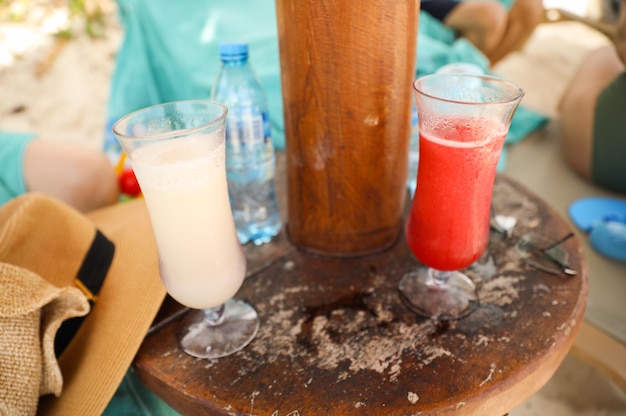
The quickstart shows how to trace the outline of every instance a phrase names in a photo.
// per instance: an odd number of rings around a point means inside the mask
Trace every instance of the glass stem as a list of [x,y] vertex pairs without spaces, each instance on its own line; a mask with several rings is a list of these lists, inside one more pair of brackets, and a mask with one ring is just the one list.
[[224,318],[224,314],[225,304],[221,304],[221,305],[209,308],[203,310],[207,324],[211,326],[215,326],[220,324]]
[[433,268],[429,268],[428,273],[430,280],[430,284],[437,286],[442,286],[446,285],[452,272],[446,271],[441,271]]

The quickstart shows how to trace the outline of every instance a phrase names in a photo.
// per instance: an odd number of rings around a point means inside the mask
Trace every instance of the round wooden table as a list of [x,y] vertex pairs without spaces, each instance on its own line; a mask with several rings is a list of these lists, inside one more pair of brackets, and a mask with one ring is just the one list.
[[[402,275],[419,265],[402,239],[382,254],[356,258],[317,257],[294,250],[283,232],[277,239],[261,247],[246,246],[250,273],[237,296],[254,304],[262,320],[258,335],[246,349],[232,356],[212,361],[197,359],[185,354],[178,346],[179,319],[171,319],[160,325],[146,337],[133,365],[142,383],[184,415],[399,415],[504,415],[536,392],[550,379],[570,348],[583,318],[588,288],[586,265],[579,241],[574,237],[562,245],[570,254],[570,266],[579,272],[573,277],[545,273],[526,264],[515,252],[513,237],[490,245],[487,254],[468,272],[479,287],[480,306],[469,316],[458,321],[438,322],[415,315],[401,300],[396,286]],[[526,189],[502,175],[496,181],[493,200],[496,213],[517,218],[516,231],[522,234],[533,231],[555,240],[571,232],[568,224],[549,206]],[[279,184],[279,193],[284,197],[284,184]],[[172,311],[166,303],[162,316]]]

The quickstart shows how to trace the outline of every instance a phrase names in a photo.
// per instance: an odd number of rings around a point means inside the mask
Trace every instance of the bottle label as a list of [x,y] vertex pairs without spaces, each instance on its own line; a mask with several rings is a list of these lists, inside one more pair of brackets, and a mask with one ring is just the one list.
[[252,148],[257,145],[266,143],[270,138],[269,119],[266,112],[262,113],[244,112],[238,115],[234,114],[227,117],[226,124],[226,140],[229,147],[234,150],[242,149],[247,147]]

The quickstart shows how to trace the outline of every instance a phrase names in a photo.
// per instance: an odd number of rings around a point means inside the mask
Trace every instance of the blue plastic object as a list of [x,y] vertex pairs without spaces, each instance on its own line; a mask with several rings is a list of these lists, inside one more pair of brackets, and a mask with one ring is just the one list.
[[589,235],[589,237],[591,246],[599,253],[607,257],[612,259],[626,262],[626,223],[613,221],[601,221],[595,225]]
[[569,216],[577,227],[588,234],[591,246],[600,254],[609,258],[620,261],[626,261],[626,200],[622,200],[614,198],[598,197],[590,197],[578,200],[571,204],[569,208]]
[[613,219],[622,218],[626,218],[626,200],[606,197],[586,197],[578,200],[572,203],[569,208],[569,216],[576,226],[583,231],[590,232],[595,222],[603,218],[612,217]]

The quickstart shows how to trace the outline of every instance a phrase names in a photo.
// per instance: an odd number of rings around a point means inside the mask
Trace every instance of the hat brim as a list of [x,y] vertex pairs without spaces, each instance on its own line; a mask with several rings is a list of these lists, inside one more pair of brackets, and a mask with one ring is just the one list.
[[39,412],[48,415],[101,415],[120,384],[160,307],[167,293],[159,277],[157,250],[147,209],[142,198],[90,212],[86,217],[116,246],[114,258],[97,299],[91,310],[59,359],[64,385],[60,397],[45,396],[40,402]]

